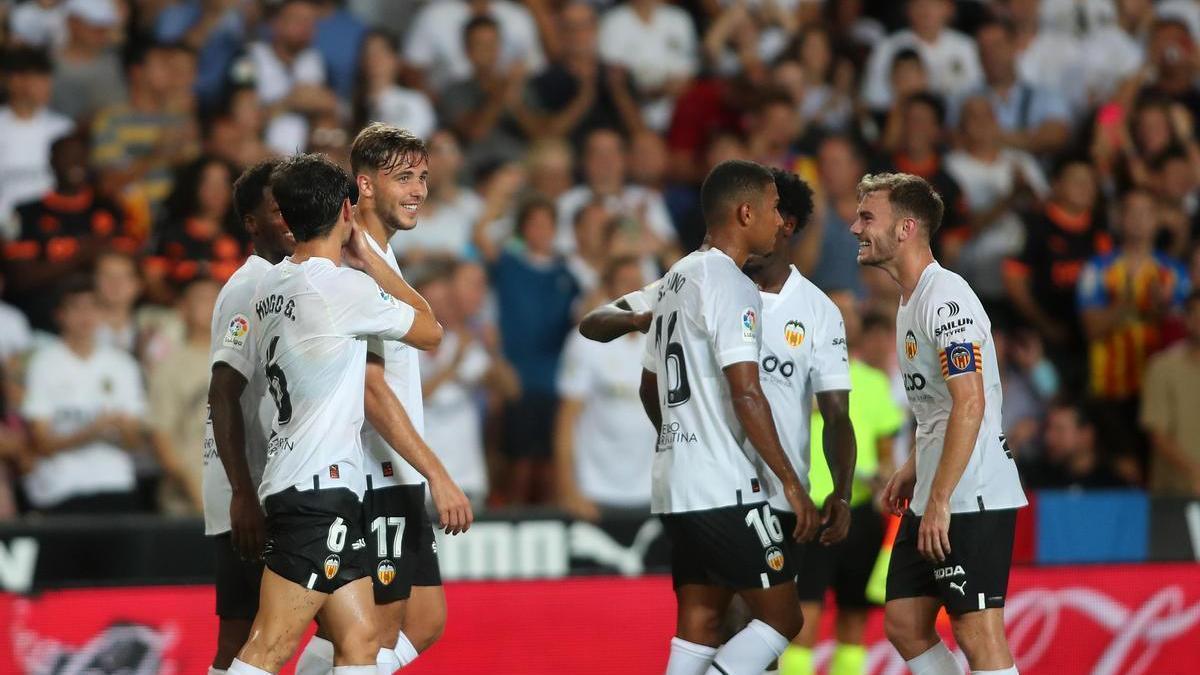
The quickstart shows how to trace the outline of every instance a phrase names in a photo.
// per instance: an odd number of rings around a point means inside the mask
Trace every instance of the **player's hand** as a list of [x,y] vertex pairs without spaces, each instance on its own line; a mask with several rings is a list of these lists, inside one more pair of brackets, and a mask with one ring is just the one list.
[[648,332],[652,323],[653,315],[653,311],[648,311],[644,312],[638,312],[633,316],[635,325],[639,331],[644,334]]
[[471,504],[461,489],[448,477],[431,479],[429,483],[431,497],[438,512],[439,518],[439,526],[447,535],[455,535],[466,532],[474,520]]
[[265,516],[256,495],[252,492],[243,491],[233,495],[230,505],[231,540],[235,549],[244,560],[257,560],[261,557],[265,543]]
[[948,532],[951,516],[948,503],[936,502],[931,500],[927,506],[919,527],[917,547],[920,555],[931,562],[943,562],[951,552]]
[[803,487],[798,484],[792,488],[785,488],[785,495],[797,518],[797,525],[793,533],[793,540],[805,543],[812,540],[816,534],[821,522],[821,516],[808,493]]
[[343,258],[348,265],[370,275],[373,264],[380,257],[371,250],[366,231],[357,225],[353,224],[350,238],[343,248]]
[[832,494],[827,497],[823,506],[821,523],[824,529],[820,537],[820,543],[827,546],[838,543],[846,539],[850,526],[850,512],[848,502]]
[[907,463],[893,474],[882,491],[880,501],[882,510],[897,516],[902,516],[913,496],[915,485],[915,467],[911,463]]

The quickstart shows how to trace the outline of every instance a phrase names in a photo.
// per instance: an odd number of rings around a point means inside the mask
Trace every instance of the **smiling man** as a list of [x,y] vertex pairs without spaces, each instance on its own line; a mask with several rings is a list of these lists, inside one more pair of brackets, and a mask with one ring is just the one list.
[[938,609],[944,605],[950,614],[953,632],[975,675],[1017,675],[1004,632],[1003,610],[1011,561],[1016,511],[1027,503],[1001,427],[1002,391],[989,319],[976,295],[960,276],[941,267],[933,257],[929,241],[942,222],[943,200],[923,178],[898,173],[867,175],[858,183],[859,214],[850,229],[859,242],[858,263],[884,269],[900,287],[901,300],[897,315],[897,347],[906,390],[917,423],[916,450],[888,483],[881,499],[902,520],[888,570],[885,616],[886,634],[915,675],[950,675],[962,672],[934,629]]

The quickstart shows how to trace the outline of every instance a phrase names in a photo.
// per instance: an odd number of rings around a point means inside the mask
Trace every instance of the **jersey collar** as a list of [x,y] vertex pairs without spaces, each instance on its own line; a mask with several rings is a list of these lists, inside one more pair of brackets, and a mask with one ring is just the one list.
[[380,247],[373,237],[368,234],[366,237],[369,247],[378,255],[385,259],[393,270],[399,272],[399,267],[393,250],[389,241],[386,246],[386,250]]
[[768,306],[773,307],[779,303],[799,286],[802,276],[794,265],[789,265],[790,272],[784,284],[780,289],[778,293],[761,292],[763,299],[764,306]]
[[927,265],[922,272],[912,294],[907,303],[902,303],[901,306],[906,307],[912,303],[924,289],[928,284],[931,278],[936,271],[942,269],[936,260]]

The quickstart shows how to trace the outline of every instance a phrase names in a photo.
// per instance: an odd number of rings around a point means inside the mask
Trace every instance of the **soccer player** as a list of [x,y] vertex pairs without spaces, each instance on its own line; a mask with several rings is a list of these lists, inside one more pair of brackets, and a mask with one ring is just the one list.
[[206,535],[213,537],[216,553],[216,591],[219,622],[217,651],[209,675],[224,673],[244,643],[258,607],[265,522],[257,494],[266,458],[267,439],[275,406],[267,396],[266,372],[258,366],[255,343],[250,334],[253,294],[261,276],[293,251],[295,242],[281,218],[267,181],[278,162],[270,159],[247,170],[234,184],[235,208],[254,245],[255,251],[227,282],[218,295],[212,319],[210,356],[212,374],[209,389],[210,420],[206,430],[202,484]]
[[875,174],[860,180],[858,218],[849,228],[859,241],[858,263],[884,269],[900,287],[901,299],[897,314],[897,347],[906,390],[917,425],[915,451],[884,487],[882,502],[903,520],[894,543],[888,574],[885,611],[885,633],[916,675],[962,673],[934,628],[940,606],[947,608],[956,640],[963,650],[974,674],[1017,675],[1004,632],[1003,610],[1011,561],[1016,511],[1027,503],[1001,427],[1002,391],[989,319],[975,293],[961,277],[941,267],[934,258],[929,243],[942,221],[943,200],[924,179],[907,174]]
[[[370,338],[367,343],[366,418],[361,437],[366,458],[367,490],[364,502],[378,627],[382,642],[378,656],[379,672],[391,673],[413,661],[443,633],[447,611],[437,558],[433,527],[425,508],[425,479],[439,513],[440,525],[448,534],[466,531],[472,520],[471,504],[422,437],[424,432],[422,389],[417,350],[399,341]],[[391,125],[374,123],[361,130],[351,147],[351,163],[359,194],[354,214],[355,223],[367,235],[364,242],[400,276],[401,272],[388,240],[399,231],[409,231],[416,227],[419,209],[427,195],[428,158],[425,143],[411,133]],[[303,651],[297,669],[299,675],[328,673],[333,664],[333,645],[324,626]],[[394,447],[386,436],[388,428],[402,435]],[[388,399],[400,401],[401,406],[387,406]]]
[[[701,203],[708,230],[705,248],[678,261],[659,283],[640,391],[643,404],[659,435],[653,471],[652,512],[660,514],[673,545],[672,574],[678,605],[677,627],[667,668],[668,675],[712,673],[757,675],[778,656],[801,627],[792,563],[779,518],[772,511],[755,466],[760,458],[780,480],[783,494],[799,520],[792,534],[801,542],[813,538],[820,518],[781,444],[759,377],[762,301],[754,284],[740,271],[748,256],[771,253],[782,230],[778,192],[770,170],[752,162],[733,160],[716,165],[702,185]],[[721,647],[718,625],[735,592],[744,599],[755,619]]]
[[[248,675],[278,672],[293,651],[307,625],[318,614],[335,640],[334,675],[374,675],[378,648],[362,502],[366,478],[360,432],[364,419],[367,337],[402,340],[416,348],[430,349],[440,342],[441,330],[427,304],[367,243],[366,234],[352,224],[352,180],[346,172],[321,155],[301,155],[284,160],[271,174],[271,187],[283,217],[297,242],[294,253],[263,275],[256,289],[250,328],[276,409],[259,496],[266,512],[266,538],[259,610],[247,641],[227,672]],[[340,266],[344,261],[366,273]]]

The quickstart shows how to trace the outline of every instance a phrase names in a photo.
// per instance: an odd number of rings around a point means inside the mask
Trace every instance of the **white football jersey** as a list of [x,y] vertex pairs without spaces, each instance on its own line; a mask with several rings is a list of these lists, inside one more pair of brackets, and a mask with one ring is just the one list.
[[[266,375],[258,360],[257,345],[252,332],[254,328],[253,298],[259,279],[273,267],[268,261],[253,254],[230,278],[221,290],[215,304],[211,327],[210,364],[224,363],[243,376],[247,383],[239,400],[244,422],[245,450],[252,481],[256,488],[260,485],[266,458],[266,447],[275,411],[274,403],[267,393]],[[205,430],[202,487],[206,535],[218,535],[230,530],[229,510],[231,498],[231,486],[216,448],[210,411]]]
[[[377,336],[367,338],[368,351],[383,359],[385,380],[400,401],[418,434],[425,438],[423,399],[418,350],[404,343],[394,340],[384,340]],[[361,434],[363,447],[367,455],[366,473],[371,476],[373,486],[382,486],[423,483],[424,479],[403,459],[368,422],[363,425]],[[383,257],[394,271],[401,274],[393,249],[390,245],[383,251],[369,235],[367,241],[376,254]]]
[[906,391],[916,422],[916,487],[910,507],[918,515],[922,515],[928,502],[932,482],[942,454],[945,433],[952,406],[947,380],[968,373],[982,373],[985,401],[984,417],[970,460],[951,497],[950,508],[952,513],[1024,507],[1027,502],[1001,426],[1002,390],[989,318],[965,279],[933,262],[924,270],[912,295],[897,311],[897,348]]
[[378,336],[389,341],[404,338],[415,319],[414,309],[382,292],[371,278],[355,269],[339,267],[326,258],[310,258],[298,264],[287,258],[262,276],[255,295],[253,334],[257,342],[259,367],[265,368],[269,391],[276,405],[262,483],[259,490],[260,500],[292,487],[302,490],[347,487],[361,497],[365,488],[364,458],[360,435],[364,419],[365,337]]
[[[778,294],[761,292],[763,308],[762,319],[763,330],[760,369],[762,388],[770,404],[781,444],[805,488],[809,489],[810,446],[811,436],[810,425],[813,397],[820,392],[851,389],[844,324],[839,309],[819,288],[793,268],[791,274]],[[766,483],[772,509],[793,511],[782,492],[782,484],[749,443],[745,449],[754,457],[760,478]]]
[[660,282],[642,366],[656,375],[662,420],[652,472],[652,513],[676,513],[764,501],[766,497],[756,473],[752,457],[743,447],[747,436],[732,408],[728,383],[722,369],[738,362],[759,362],[762,301],[756,287],[723,251],[711,249],[692,253],[676,263]]

